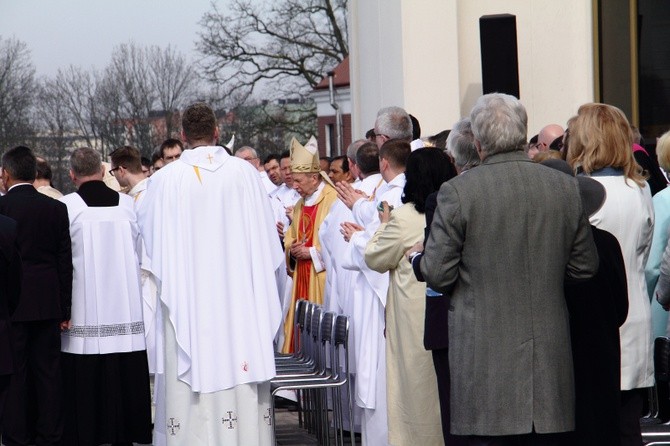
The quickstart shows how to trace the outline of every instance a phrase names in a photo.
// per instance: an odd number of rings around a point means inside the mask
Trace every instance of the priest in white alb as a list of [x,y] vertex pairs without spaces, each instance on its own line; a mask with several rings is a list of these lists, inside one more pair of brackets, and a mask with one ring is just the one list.
[[218,445],[273,445],[269,380],[275,375],[273,339],[281,320],[276,274],[285,274],[283,256],[266,193],[258,179],[258,172],[246,161],[229,155],[224,148],[216,145],[219,134],[214,113],[207,104],[197,103],[185,109],[182,118],[182,136],[187,146],[180,159],[166,166],[150,178],[145,200],[139,211],[140,226],[158,285],[160,300],[156,389],[156,415],[153,445],[213,446]]

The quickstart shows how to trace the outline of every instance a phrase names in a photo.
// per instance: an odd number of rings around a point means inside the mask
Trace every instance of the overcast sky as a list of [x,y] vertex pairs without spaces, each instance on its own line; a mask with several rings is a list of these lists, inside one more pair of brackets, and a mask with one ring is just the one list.
[[[102,69],[109,62],[114,46],[131,41],[144,45],[174,46],[187,57],[193,58],[197,56],[195,49],[199,21],[203,14],[211,9],[211,0],[0,0],[0,35],[3,39],[14,37],[28,44],[38,75],[54,75],[59,68],[64,68],[72,64],[87,69],[91,67]],[[226,4],[227,0],[215,0],[218,5]]]

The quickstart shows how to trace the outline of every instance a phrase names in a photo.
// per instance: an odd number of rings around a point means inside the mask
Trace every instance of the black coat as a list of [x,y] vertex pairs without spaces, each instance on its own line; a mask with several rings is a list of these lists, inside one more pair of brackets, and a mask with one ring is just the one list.
[[12,321],[33,321],[55,319],[63,321],[70,318],[72,283],[72,258],[68,216],[65,204],[40,193],[30,184],[15,186],[4,196],[0,197],[0,215],[4,215],[16,220],[18,232],[17,242],[20,250],[23,269],[23,278],[19,303],[12,315]]
[[576,403],[576,444],[603,445],[619,445],[620,369],[620,345],[619,328],[626,320],[628,308],[628,297],[625,267],[619,244],[616,238],[608,232],[592,227],[593,236],[600,260],[598,273],[592,278],[584,282],[576,283],[566,283],[565,292],[569,312],[575,379]]
[[0,375],[7,375],[12,373],[14,369],[14,357],[11,333],[11,320],[10,315],[18,302],[21,282],[21,261],[17,244],[17,225],[15,221],[0,215]]

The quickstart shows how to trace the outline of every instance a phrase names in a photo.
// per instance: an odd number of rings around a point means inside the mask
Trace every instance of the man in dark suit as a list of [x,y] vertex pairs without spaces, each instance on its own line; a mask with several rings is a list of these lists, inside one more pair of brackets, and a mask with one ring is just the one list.
[[591,231],[584,213],[576,180],[562,173],[531,162],[525,154],[527,119],[525,110],[517,98],[502,94],[488,94],[478,100],[470,116],[476,146],[483,164],[474,169],[445,183],[438,194],[437,206],[420,269],[429,287],[451,296],[448,320],[451,382],[451,434],[468,436],[469,445],[558,445],[565,441],[565,433],[575,429],[574,387],[568,315],[563,289],[564,278],[588,279],[598,270],[598,259]]
[[[72,259],[67,208],[63,203],[39,193],[32,185],[36,175],[36,158],[29,148],[20,146],[9,150],[2,157],[2,180],[8,193],[0,199],[0,213],[17,221],[18,234],[17,239],[22,261],[23,275],[20,297],[16,308],[12,314],[12,330],[15,343],[16,361],[16,370],[11,380],[7,403],[11,410],[7,411],[3,425],[3,441],[6,446],[26,445],[34,442],[38,445],[59,444],[62,433],[62,383],[60,359],[60,329],[70,318],[72,279]],[[32,417],[28,405],[29,400],[36,408],[36,420]]]
[[11,331],[11,314],[14,310],[20,296],[21,278],[21,261],[17,245],[17,225],[15,221],[7,217],[0,215],[0,424],[2,423],[5,404],[11,376],[14,371],[14,352]]

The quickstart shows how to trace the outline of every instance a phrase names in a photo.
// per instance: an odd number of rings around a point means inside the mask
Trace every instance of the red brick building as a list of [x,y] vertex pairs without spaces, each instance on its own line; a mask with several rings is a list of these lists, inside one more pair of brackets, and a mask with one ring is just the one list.
[[[311,96],[316,103],[318,136],[318,145],[320,154],[332,157],[345,154],[347,146],[352,142],[351,117],[351,100],[349,66],[349,59],[347,56],[333,71],[334,103],[338,106],[337,111],[331,104],[329,85],[329,75],[325,76],[312,92]],[[341,148],[338,152],[338,138],[336,113],[339,112],[342,124],[340,128],[341,140]]]

